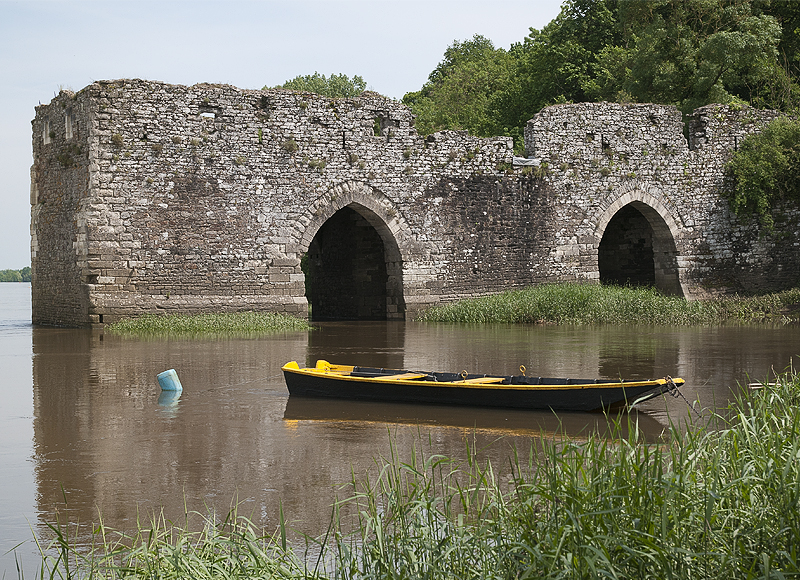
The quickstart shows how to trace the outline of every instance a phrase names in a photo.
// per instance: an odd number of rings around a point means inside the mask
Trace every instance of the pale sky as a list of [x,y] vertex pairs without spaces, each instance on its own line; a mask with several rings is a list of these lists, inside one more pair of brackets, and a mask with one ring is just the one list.
[[141,78],[177,84],[224,83],[247,89],[278,85],[298,75],[343,73],[362,76],[370,89],[399,100],[406,92],[418,90],[454,40],[466,40],[479,33],[492,40],[495,46],[505,48],[523,40],[531,27],[540,29],[558,15],[562,0],[210,0],[0,1],[0,236],[0,269],[18,269],[30,264],[30,208],[31,124],[35,105],[48,103],[62,87],[77,91],[98,79]]

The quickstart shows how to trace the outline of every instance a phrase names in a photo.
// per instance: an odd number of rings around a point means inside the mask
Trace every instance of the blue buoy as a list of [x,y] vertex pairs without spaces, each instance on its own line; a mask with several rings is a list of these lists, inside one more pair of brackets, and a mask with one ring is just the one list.
[[175,370],[173,368],[156,375],[160,386],[163,391],[175,391],[179,392],[182,391],[182,386]]

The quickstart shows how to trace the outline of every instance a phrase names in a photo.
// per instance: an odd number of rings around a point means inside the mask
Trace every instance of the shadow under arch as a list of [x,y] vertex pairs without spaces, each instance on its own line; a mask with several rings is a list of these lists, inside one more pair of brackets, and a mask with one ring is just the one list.
[[385,197],[368,187],[349,184],[332,191],[318,201],[314,210],[315,217],[308,226],[303,236],[304,255],[301,262],[305,280],[305,295],[311,306],[311,317],[316,320],[331,319],[401,320],[406,317],[403,287],[403,257],[397,238],[403,232],[402,224],[395,218],[397,212]]
[[678,230],[677,224],[668,211],[654,198],[648,203],[627,193],[609,207],[598,221],[597,229],[599,242],[597,248],[600,283],[609,283],[653,286],[665,294],[685,297],[685,293],[681,283],[678,259],[678,252],[675,240]]

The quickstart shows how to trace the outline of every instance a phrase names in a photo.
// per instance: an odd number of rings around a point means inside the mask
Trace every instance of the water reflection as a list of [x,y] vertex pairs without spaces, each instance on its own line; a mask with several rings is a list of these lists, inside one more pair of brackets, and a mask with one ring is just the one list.
[[[517,437],[522,436],[551,438],[566,435],[572,438],[583,439],[593,433],[602,437],[627,436],[631,428],[637,427],[648,441],[658,441],[663,439],[665,426],[650,415],[635,411],[609,417],[601,413],[560,413],[507,409],[478,409],[470,407],[419,405],[398,403],[389,405],[364,401],[343,401],[290,397],[285,408],[284,421],[314,421],[340,425],[363,423],[376,424],[397,424],[445,428],[451,428],[465,436],[478,432],[505,437]],[[613,427],[619,421],[619,430]]]
[[[297,333],[267,340],[195,342],[183,341],[128,341],[90,331],[35,329],[33,334],[34,368],[34,429],[38,507],[44,521],[54,516],[54,508],[62,503],[62,485],[67,501],[67,511],[84,521],[92,519],[96,507],[119,527],[135,520],[137,507],[147,510],[164,505],[170,513],[182,513],[184,498],[192,509],[204,510],[204,503],[221,494],[228,503],[238,491],[242,500],[258,496],[266,503],[260,480],[266,468],[284,462],[284,433],[262,428],[266,425],[280,425],[286,397],[279,370],[281,364],[306,350],[307,334]],[[165,403],[155,375],[167,368],[175,368],[185,388],[180,399]],[[285,465],[285,472],[297,472],[291,465]]]
[[[389,455],[392,441],[403,454],[417,444],[432,452],[463,458],[467,439],[494,462],[502,479],[512,445],[527,450],[540,435],[563,430],[578,437],[598,427],[603,435],[603,415],[552,413],[289,399],[279,367],[291,360],[310,365],[320,358],[339,363],[410,369],[510,373],[524,364],[532,375],[573,377],[648,378],[669,375],[686,378],[686,396],[706,407],[726,401],[732,387],[749,375],[764,377],[772,366],[782,370],[800,350],[800,328],[718,328],[714,329],[588,328],[525,326],[470,327],[392,322],[319,324],[319,330],[251,340],[185,341],[129,341],[90,330],[33,329],[33,453],[37,511],[41,530],[62,510],[74,521],[94,521],[99,509],[110,526],[129,530],[140,515],[163,506],[167,516],[180,521],[185,510],[227,510],[232,500],[242,502],[241,511],[269,529],[277,524],[279,498],[287,515],[303,531],[315,535],[326,528],[336,490],[355,473],[375,471],[375,457]],[[659,438],[669,416],[687,416],[687,408],[681,400],[659,399],[645,404],[643,412],[631,416],[648,440]],[[179,399],[166,400],[155,379],[158,372],[175,368],[185,389]]]
[[307,354],[303,359],[307,365],[313,366],[318,358],[347,364],[385,368],[401,368],[406,364],[405,349],[407,342],[415,342],[418,333],[406,334],[406,322],[374,322],[366,321],[357,323],[344,322],[315,323],[319,331],[309,333]]

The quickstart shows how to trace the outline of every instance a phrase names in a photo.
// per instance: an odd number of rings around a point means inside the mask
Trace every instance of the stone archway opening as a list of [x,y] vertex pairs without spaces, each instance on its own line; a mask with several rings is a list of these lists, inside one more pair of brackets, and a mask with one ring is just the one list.
[[306,297],[310,305],[310,315],[313,320],[347,319],[354,320],[373,320],[404,319],[405,311],[402,290],[402,265],[398,247],[386,225],[368,209],[354,203],[335,212],[319,229],[312,240],[301,264],[305,277]]
[[665,294],[683,296],[679,280],[676,245],[668,225],[657,211],[643,202],[636,201],[623,206],[608,222],[598,248],[598,265],[601,283],[608,284],[655,287]]

